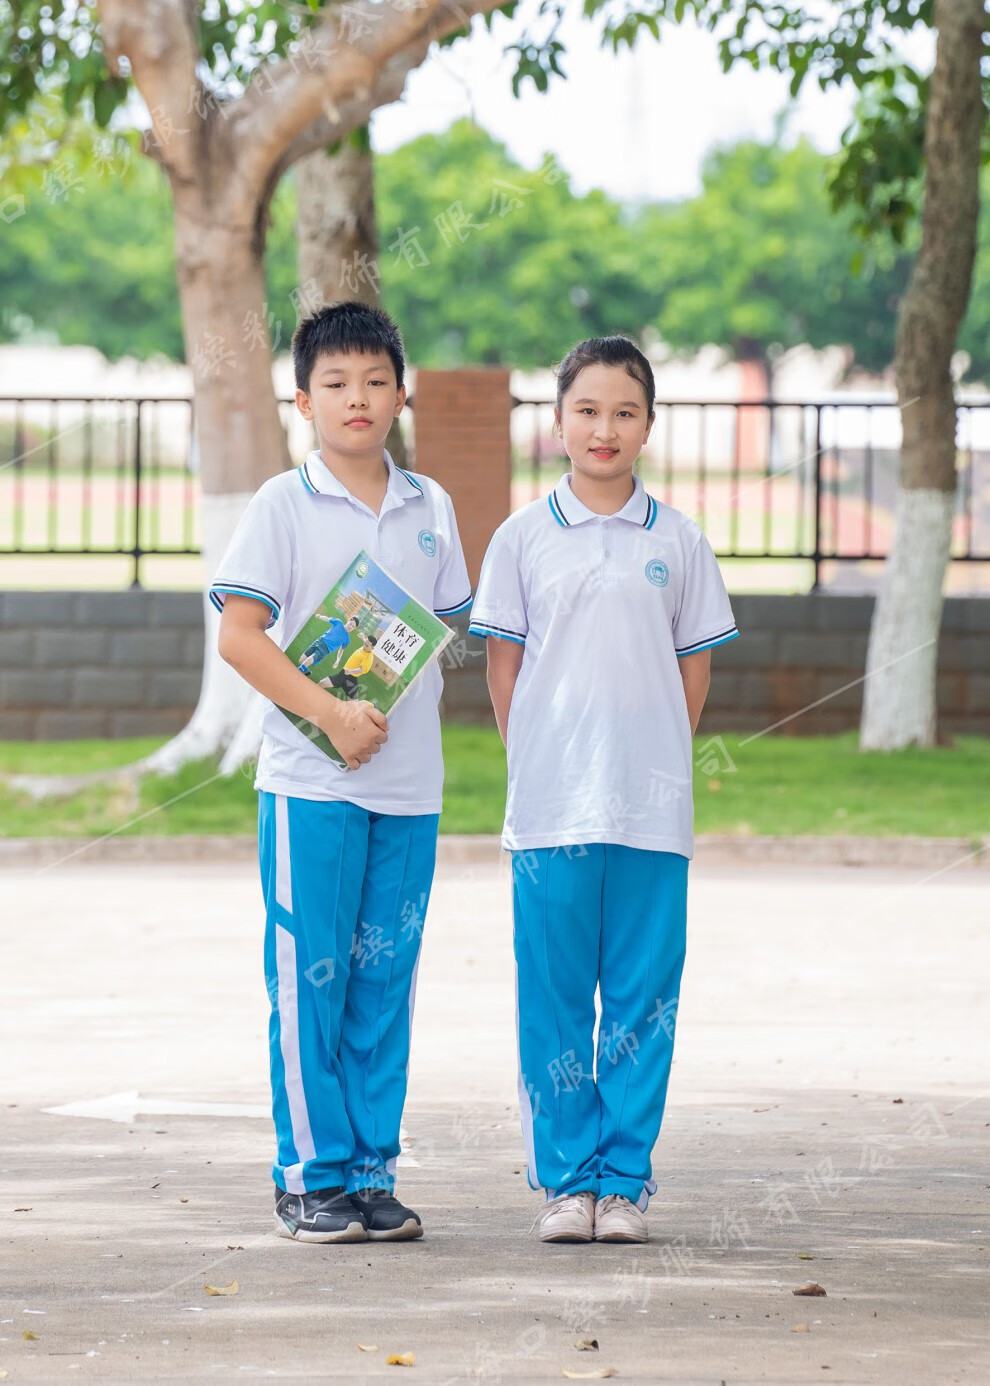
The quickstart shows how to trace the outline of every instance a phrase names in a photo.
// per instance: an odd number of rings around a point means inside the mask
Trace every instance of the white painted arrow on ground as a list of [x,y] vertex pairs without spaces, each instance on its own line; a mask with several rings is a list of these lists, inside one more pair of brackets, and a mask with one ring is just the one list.
[[103,1119],[125,1124],[133,1122],[138,1116],[204,1116],[270,1118],[272,1110],[266,1105],[239,1103],[219,1103],[186,1102],[178,1100],[141,1098],[136,1091],[116,1093],[99,1098],[82,1100],[43,1110],[48,1114]]
[[[128,1125],[140,1116],[179,1116],[271,1118],[271,1108],[266,1105],[239,1103],[221,1103],[185,1102],[177,1100],[141,1098],[136,1090],[111,1094],[104,1097],[72,1102],[43,1110],[47,1114],[102,1119]],[[418,1167],[418,1162],[409,1155],[400,1153],[397,1164],[408,1167]],[[402,1129],[400,1139],[407,1139],[406,1131]]]

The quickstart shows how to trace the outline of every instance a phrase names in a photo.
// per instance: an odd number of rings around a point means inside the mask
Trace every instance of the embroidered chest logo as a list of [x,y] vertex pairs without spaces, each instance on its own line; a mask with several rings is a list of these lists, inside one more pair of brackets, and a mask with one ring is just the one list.
[[427,557],[432,558],[436,555],[437,547],[437,542],[435,534],[430,529],[422,529],[418,536],[418,542],[421,549]]
[[663,561],[658,559],[653,559],[646,564],[645,571],[646,578],[654,585],[660,587],[665,587],[669,581],[669,569]]

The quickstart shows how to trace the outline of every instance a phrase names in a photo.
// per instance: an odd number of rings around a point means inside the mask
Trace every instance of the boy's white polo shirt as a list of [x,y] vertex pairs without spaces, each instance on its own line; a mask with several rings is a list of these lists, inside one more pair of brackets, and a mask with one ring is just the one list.
[[568,474],[548,497],[515,511],[494,533],[483,564],[469,629],[479,636],[512,640],[524,645],[523,660],[511,703],[508,726],[508,793],[502,847],[515,850],[600,842],[693,856],[692,739],[678,658],[721,644],[739,635],[717,562],[701,528],[686,515],[653,499],[636,477],[633,496],[617,514],[602,517],[588,510],[572,491]]
[[[471,605],[471,589],[450,496],[429,477],[404,472],[385,454],[389,482],[379,515],[353,496],[331,472],[317,452],[311,452],[301,467],[279,474],[263,484],[249,502],[211,584],[210,599],[221,610],[227,593],[250,596],[266,604],[273,613],[268,628],[281,649],[286,649],[360,549],[368,552],[421,604],[445,619]],[[258,789],[302,798],[350,801],[373,812],[396,814],[440,813],[443,776],[438,705],[443,679],[434,661],[390,716],[390,737],[380,751],[355,771],[341,772],[270,702],[263,718],[264,737],[255,784]]]

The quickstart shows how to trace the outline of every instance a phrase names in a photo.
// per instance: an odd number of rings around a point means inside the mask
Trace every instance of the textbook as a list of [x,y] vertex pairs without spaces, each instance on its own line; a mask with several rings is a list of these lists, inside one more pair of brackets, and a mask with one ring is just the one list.
[[[358,553],[284,652],[301,671],[342,700],[365,700],[388,716],[456,632],[411,597],[387,571],[362,550]],[[348,766],[327,736],[308,720],[279,706],[279,710],[342,771]]]

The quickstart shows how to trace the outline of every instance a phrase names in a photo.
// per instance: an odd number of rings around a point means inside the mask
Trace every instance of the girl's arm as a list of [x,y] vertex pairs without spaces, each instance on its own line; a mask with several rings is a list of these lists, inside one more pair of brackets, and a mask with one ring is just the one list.
[[508,717],[513,693],[524,655],[524,646],[516,642],[489,636],[486,641],[487,649],[487,681],[501,739],[506,742]]
[[710,673],[711,649],[680,658],[678,662],[685,694],[692,735],[696,732],[710,685]]
[[218,646],[220,655],[251,685],[274,703],[305,718],[325,733],[352,769],[368,761],[387,739],[388,723],[383,714],[365,702],[343,702],[321,688],[300,672],[265,632],[270,612],[261,601],[229,593],[225,600],[221,618]]

